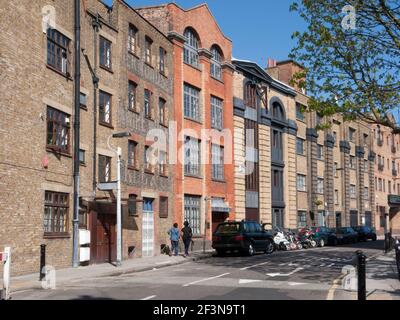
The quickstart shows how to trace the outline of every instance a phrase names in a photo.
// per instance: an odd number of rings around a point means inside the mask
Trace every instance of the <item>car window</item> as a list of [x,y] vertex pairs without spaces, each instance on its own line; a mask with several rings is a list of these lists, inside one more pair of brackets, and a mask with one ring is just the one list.
[[260,233],[262,232],[262,228],[260,224],[256,223],[254,223],[254,226],[255,232]]
[[216,232],[221,234],[228,233],[235,233],[239,232],[239,229],[240,225],[238,224],[222,224],[224,225],[219,225],[219,226]]
[[246,232],[253,233],[255,232],[255,228],[254,223],[246,223],[245,226],[247,227]]

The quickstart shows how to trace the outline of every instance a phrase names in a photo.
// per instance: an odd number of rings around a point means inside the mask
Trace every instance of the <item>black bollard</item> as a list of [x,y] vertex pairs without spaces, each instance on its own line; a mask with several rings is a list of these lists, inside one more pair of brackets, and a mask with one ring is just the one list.
[[357,256],[357,263],[358,283],[358,300],[363,301],[367,300],[366,299],[366,257],[363,253],[363,252],[359,250],[359,251],[356,252]]
[[40,246],[40,279],[38,280],[42,281],[45,277],[44,266],[45,268],[46,263],[45,259],[46,255],[46,246],[47,245],[43,244],[41,245]]

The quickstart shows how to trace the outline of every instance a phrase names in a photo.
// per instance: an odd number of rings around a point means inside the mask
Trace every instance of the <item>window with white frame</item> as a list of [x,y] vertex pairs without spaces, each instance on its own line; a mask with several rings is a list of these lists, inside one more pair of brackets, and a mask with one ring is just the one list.
[[184,163],[185,173],[186,175],[190,175],[199,176],[200,174],[200,141],[194,138],[188,137],[185,138],[185,143],[184,147],[185,151],[185,159]]
[[303,192],[307,191],[306,180],[306,176],[301,174],[298,174],[297,177],[297,190],[299,191],[303,191]]
[[220,130],[224,129],[223,128],[223,101],[217,97],[211,96],[211,124],[212,128]]
[[188,221],[189,225],[191,228],[194,236],[200,236],[201,234],[201,197],[197,196],[191,196],[185,195],[184,202],[184,221]]
[[214,46],[211,49],[212,56],[211,61],[211,76],[219,80],[223,79],[222,78],[222,69],[221,64],[223,59],[222,56],[221,52],[218,47]]
[[184,115],[185,117],[196,121],[200,121],[200,90],[194,87],[187,84],[184,84]]
[[350,198],[352,199],[356,199],[356,185],[350,185]]
[[218,145],[214,144],[212,144],[212,178],[218,180],[224,180],[224,148]]
[[187,28],[184,33],[184,36],[186,39],[184,46],[184,62],[191,65],[198,67],[199,61],[198,49],[199,47],[199,40],[197,36],[193,30],[189,28]]
[[318,178],[317,181],[317,193],[322,194],[324,193],[324,179],[322,178]]
[[318,160],[322,160],[324,156],[323,151],[323,145],[317,145],[317,158]]

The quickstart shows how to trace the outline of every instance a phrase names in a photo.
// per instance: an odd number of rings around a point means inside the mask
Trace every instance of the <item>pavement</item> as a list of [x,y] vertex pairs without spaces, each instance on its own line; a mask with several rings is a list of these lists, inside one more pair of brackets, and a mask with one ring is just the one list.
[[217,257],[211,253],[196,253],[189,259],[165,256],[127,261],[121,269],[108,265],[94,266],[76,269],[56,270],[56,286],[51,290],[43,290],[35,275],[31,278],[20,277],[12,279],[12,299],[55,300],[76,300],[80,299],[121,300],[258,300],[357,300],[357,293],[354,289],[354,275],[343,271],[353,270],[355,251],[362,250],[367,257],[367,280],[368,300],[397,300],[400,296],[400,282],[397,277],[397,271],[394,258],[394,252],[383,255],[383,241],[378,241],[346,246],[330,247],[284,252],[275,252],[271,255],[259,254],[252,257],[244,257],[237,254],[231,254],[224,257]]
[[[55,270],[56,276],[56,280],[57,286],[61,286],[67,282],[84,279],[90,277],[96,278],[107,277],[115,277],[140,272],[168,267],[192,261],[196,261],[210,257],[215,252],[211,250],[204,252],[193,252],[190,256],[185,258],[183,255],[175,256],[162,255],[148,258],[141,258],[128,260],[124,261],[121,267],[116,267],[115,265],[107,263],[103,264],[92,265],[84,267],[59,269]],[[14,292],[32,289],[42,289],[42,283],[39,279],[39,273],[35,273],[11,278],[11,291]]]

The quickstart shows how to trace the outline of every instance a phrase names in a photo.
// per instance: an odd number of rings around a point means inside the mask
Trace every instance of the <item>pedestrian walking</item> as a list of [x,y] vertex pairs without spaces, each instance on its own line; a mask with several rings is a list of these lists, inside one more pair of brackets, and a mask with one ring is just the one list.
[[189,249],[191,242],[192,244],[192,239],[193,235],[192,230],[189,225],[189,222],[185,220],[184,227],[181,231],[182,231],[182,239],[184,243],[185,251],[184,257],[190,256],[189,255]]
[[168,231],[169,237],[170,235],[171,245],[171,250],[170,255],[171,257],[173,252],[175,256],[178,256],[179,248],[179,239],[180,235],[177,222],[175,223],[172,228]]

